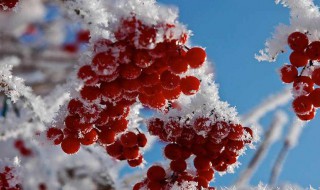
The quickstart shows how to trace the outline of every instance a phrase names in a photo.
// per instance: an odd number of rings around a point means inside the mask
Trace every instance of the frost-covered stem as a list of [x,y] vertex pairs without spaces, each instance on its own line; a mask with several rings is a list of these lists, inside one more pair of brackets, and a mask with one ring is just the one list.
[[242,117],[241,119],[244,126],[253,124],[258,122],[264,115],[280,106],[284,105],[288,103],[292,97],[292,95],[290,89],[291,88],[285,88],[280,92],[274,95],[270,96],[254,109],[250,112]]
[[253,158],[246,169],[239,176],[239,177],[235,183],[235,186],[239,187],[243,187],[248,183],[259,164],[264,157],[267,152],[268,152],[269,148],[279,137],[282,132],[282,128],[283,128],[287,121],[287,115],[283,112],[279,111],[277,112],[276,112],[270,127],[268,131],[266,132],[265,137],[262,143],[256,152]]
[[297,141],[302,131],[303,125],[306,123],[296,118],[292,125],[292,126],[289,133],[288,134],[285,141],[284,140],[283,146],[275,162],[271,173],[270,176],[269,184],[273,186],[276,185],[277,180],[281,172],[286,158],[289,152],[297,143]]
[[277,180],[282,170],[283,165],[285,161],[286,157],[288,154],[290,148],[289,147],[287,143],[284,143],[284,144],[278,156],[272,169],[271,176],[270,174],[269,184],[272,186],[276,185]]

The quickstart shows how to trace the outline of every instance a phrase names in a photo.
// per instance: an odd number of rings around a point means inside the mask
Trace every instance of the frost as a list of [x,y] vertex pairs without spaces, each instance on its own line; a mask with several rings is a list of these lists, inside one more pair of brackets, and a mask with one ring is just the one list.
[[318,6],[314,4],[313,0],[276,0],[275,2],[289,8],[290,10],[290,24],[289,26],[281,24],[277,27],[271,39],[268,39],[265,44],[265,49],[259,51],[259,54],[255,55],[255,58],[259,61],[267,61],[272,62],[276,61],[278,54],[286,51],[287,41],[288,36],[293,32],[298,31],[303,33],[307,33],[308,38],[312,41],[319,39],[320,35],[319,29],[320,19],[320,14]]

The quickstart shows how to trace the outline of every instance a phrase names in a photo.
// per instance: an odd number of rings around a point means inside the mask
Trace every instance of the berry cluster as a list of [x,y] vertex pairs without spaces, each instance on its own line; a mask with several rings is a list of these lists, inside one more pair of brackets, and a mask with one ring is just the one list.
[[24,141],[20,139],[16,140],[14,143],[14,147],[19,151],[22,156],[28,157],[32,155],[32,151],[31,149],[26,147]]
[[3,190],[22,190],[22,188],[20,184],[17,184],[13,185],[12,182],[13,181],[15,180],[15,177],[12,172],[13,168],[6,166],[2,172],[0,172],[0,189]]
[[[293,110],[300,119],[305,121],[313,119],[315,116],[315,108],[320,107],[320,88],[314,88],[314,84],[320,86],[320,68],[317,64],[320,59],[320,41],[314,41],[310,43],[309,42],[307,35],[300,32],[295,32],[290,34],[288,38],[288,43],[290,47],[293,51],[290,55],[290,61],[291,65],[284,65],[280,70],[281,78],[283,82],[288,83],[293,83],[293,91],[294,99],[292,103]],[[299,72],[299,68],[301,68],[300,75]]]
[[114,34],[116,42],[103,39],[95,42],[93,48],[93,57],[90,63],[79,68],[77,76],[85,84],[80,90],[80,97],[72,99],[68,105],[68,113],[64,122],[65,129],[51,128],[47,131],[47,137],[56,145],[61,144],[62,150],[69,154],[77,153],[81,145],[90,145],[96,142],[105,147],[108,154],[119,160],[128,160],[129,165],[133,167],[137,166],[143,162],[143,158],[138,148],[146,146],[147,141],[146,136],[138,130],[129,130],[127,117],[130,111],[130,106],[138,102],[149,108],[160,110],[170,101],[178,98],[180,94],[191,95],[195,94],[200,88],[200,80],[193,76],[179,77],[190,69],[195,69],[202,66],[206,58],[206,53],[202,48],[196,47],[190,49],[182,45],[187,41],[187,34],[183,32],[175,35],[175,25],[161,24],[154,26],[145,25],[134,17],[122,20],[120,25]]
[[202,171],[200,177],[199,175],[195,176],[187,172],[180,172],[171,174],[166,172],[166,171],[163,167],[158,165],[154,165],[149,168],[147,172],[147,178],[145,179],[141,182],[135,184],[133,188],[133,190],[147,189],[154,190],[167,190],[172,189],[173,186],[177,184],[178,186],[182,186],[183,183],[188,183],[193,182],[197,183],[197,189],[201,189],[201,188],[205,187],[209,190],[215,190],[214,186],[208,188],[207,182],[207,178],[210,178],[210,181],[213,177],[214,173],[212,169],[207,171]]
[[4,11],[9,10],[15,7],[19,1],[20,0],[0,0],[0,11]]
[[199,186],[207,188],[214,175],[214,170],[221,172],[225,172],[229,165],[235,164],[240,152],[244,147],[246,143],[250,143],[253,136],[253,133],[251,129],[247,127],[243,127],[239,124],[233,124],[222,121],[217,121],[212,117],[196,117],[192,123],[190,118],[170,118],[170,120],[166,122],[158,118],[151,119],[148,124],[148,129],[150,134],[158,136],[162,141],[169,142],[164,149],[164,153],[165,157],[171,160],[170,167],[174,177],[169,179],[171,182],[175,182],[181,178],[178,176],[185,176],[187,169],[187,160],[190,156],[195,155],[193,162],[194,167],[197,171],[195,176],[192,179],[198,182]]

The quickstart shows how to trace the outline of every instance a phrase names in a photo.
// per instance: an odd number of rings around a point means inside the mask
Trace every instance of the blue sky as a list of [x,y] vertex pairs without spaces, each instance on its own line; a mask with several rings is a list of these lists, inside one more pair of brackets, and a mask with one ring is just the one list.
[[[244,1],[234,0],[225,0],[221,1],[215,0],[188,1],[176,0],[162,0],[158,2],[177,6],[180,11],[180,21],[188,26],[189,29],[193,31],[194,35],[192,39],[193,44],[206,47],[208,59],[214,63],[216,77],[216,81],[220,86],[220,92],[221,99],[227,101],[233,106],[235,106],[240,114],[245,114],[271,94],[278,92],[286,86],[280,82],[277,70],[283,63],[288,62],[288,54],[281,55],[276,63],[260,62],[254,59],[254,54],[264,47],[265,40],[270,37],[276,26],[280,23],[289,23],[289,10],[280,5],[276,5],[273,0],[248,0]],[[318,125],[319,119],[317,118],[309,122],[303,132],[299,145],[290,152],[279,179],[279,183],[290,182],[298,184],[304,187],[311,185],[315,187],[320,187],[320,166],[318,162],[318,158],[320,151],[317,147],[320,143],[320,129]],[[282,145],[282,140],[272,146],[270,151],[261,164],[251,181],[252,184],[257,184],[261,181],[267,183],[269,179],[271,168]],[[243,164],[236,172],[236,174],[228,174],[222,177],[217,176],[214,186],[228,186],[232,183],[246,166],[252,157],[254,150],[249,150],[246,155],[242,156],[240,160]],[[161,154],[158,146],[157,149],[146,155],[146,159],[150,162],[153,160],[162,160]],[[268,127],[273,113],[266,116],[262,121],[263,127]],[[290,105],[282,108],[291,118],[293,117]]]

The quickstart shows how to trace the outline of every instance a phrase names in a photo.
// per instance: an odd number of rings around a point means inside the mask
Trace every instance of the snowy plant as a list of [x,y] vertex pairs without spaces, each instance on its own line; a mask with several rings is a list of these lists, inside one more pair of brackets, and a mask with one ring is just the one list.
[[[215,189],[214,176],[218,174],[222,175],[238,172],[240,156],[245,156],[245,151],[259,141],[262,130],[260,121],[269,112],[275,111],[274,119],[269,130],[265,134],[254,159],[235,184],[235,189],[247,188],[249,179],[270,146],[281,138],[282,130],[288,119],[288,115],[277,108],[288,103],[291,99],[290,88],[274,95],[245,115],[239,116],[235,108],[221,98],[205,48],[191,45],[190,39],[192,32],[178,20],[178,9],[160,4],[154,0],[52,0],[0,0],[0,87],[2,104],[0,122],[0,189],[10,190],[33,189],[46,190],[57,189],[127,189],[142,190]],[[278,54],[285,51],[288,36],[294,42],[288,42],[293,50],[299,49],[303,42],[297,42],[294,31],[299,31],[298,40],[303,38],[314,42],[317,38],[317,28],[310,24],[318,15],[311,1],[283,1],[276,2],[292,8],[292,26],[279,26],[273,39],[269,40],[257,59],[262,60],[274,61]],[[305,106],[305,100],[298,101],[301,96],[310,93],[310,85],[305,85],[305,81],[298,81],[292,91],[298,106],[294,107],[298,117],[303,120],[309,120],[314,114],[316,105],[312,103]],[[296,118],[285,141],[284,154],[297,145],[299,134],[304,123]],[[156,141],[164,143],[163,152],[156,153],[165,157],[162,163],[152,163],[148,169],[144,166],[149,163],[144,157],[144,153],[150,150]],[[313,60],[301,70],[302,76],[313,75],[319,69],[317,60]],[[287,77],[284,82],[290,81],[296,70],[286,65],[282,72]],[[127,166],[138,169],[121,177],[121,170]],[[150,117],[142,113],[146,110],[152,112]],[[275,181],[281,170],[275,170]],[[280,155],[278,164],[283,165],[283,160]],[[314,99],[318,98],[318,93],[314,93]],[[313,57],[318,54],[311,51]],[[264,189],[260,186],[254,189]]]

